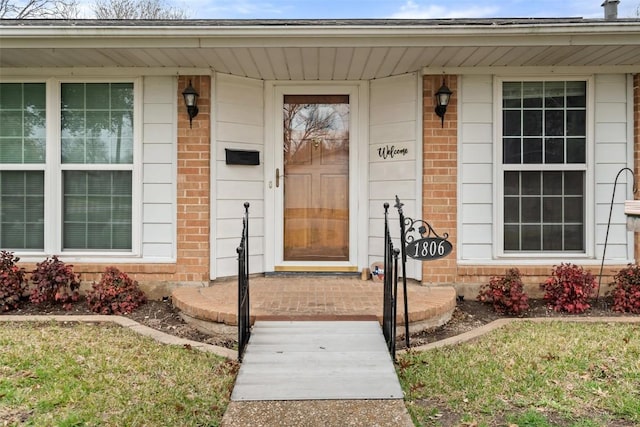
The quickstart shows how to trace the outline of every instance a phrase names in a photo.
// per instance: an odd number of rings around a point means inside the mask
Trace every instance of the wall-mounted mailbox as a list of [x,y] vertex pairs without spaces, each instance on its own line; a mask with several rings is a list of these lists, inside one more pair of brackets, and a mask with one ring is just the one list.
[[252,150],[225,149],[226,159],[226,164],[231,165],[260,165],[259,155],[259,151]]

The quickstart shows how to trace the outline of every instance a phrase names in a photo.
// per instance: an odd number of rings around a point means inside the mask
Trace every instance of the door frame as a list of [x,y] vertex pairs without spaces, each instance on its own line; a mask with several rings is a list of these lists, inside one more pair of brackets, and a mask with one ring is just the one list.
[[[367,261],[369,233],[368,226],[368,148],[368,82],[357,81],[331,82],[274,82],[265,82],[265,151],[264,155],[265,199],[265,271],[300,271],[309,272],[330,271],[355,272],[366,266]],[[303,261],[283,261],[283,248],[284,212],[282,187],[275,188],[275,168],[283,169],[283,145],[282,140],[283,130],[282,115],[283,99],[286,94],[308,95],[339,94],[349,95],[350,110],[349,145],[349,260],[340,262],[320,261],[313,262]]]

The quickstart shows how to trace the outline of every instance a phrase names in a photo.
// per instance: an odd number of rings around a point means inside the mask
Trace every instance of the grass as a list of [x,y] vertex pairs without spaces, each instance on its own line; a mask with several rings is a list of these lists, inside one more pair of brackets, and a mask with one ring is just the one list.
[[631,324],[579,324],[567,322],[534,323],[530,322],[517,322],[469,343],[417,353],[408,353],[399,358],[398,372],[405,394],[406,403],[415,424],[419,426],[465,425],[472,426],[571,426],[580,427],[640,425],[640,326]]
[[5,425],[50,426],[218,426],[228,404],[237,368],[236,363],[214,355],[178,346],[163,345],[119,326],[70,323],[29,323],[0,323],[0,418]]

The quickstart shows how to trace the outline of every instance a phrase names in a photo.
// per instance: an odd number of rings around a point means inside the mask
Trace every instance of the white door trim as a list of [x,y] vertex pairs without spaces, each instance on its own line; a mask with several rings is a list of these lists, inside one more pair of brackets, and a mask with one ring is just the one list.
[[[279,267],[288,267],[303,270],[305,266],[317,269],[327,268],[329,270],[336,268],[358,270],[366,266],[368,250],[368,167],[368,82],[265,82],[265,89],[265,232],[265,271],[274,271]],[[349,261],[341,262],[283,262],[283,211],[282,186],[276,189],[275,174],[276,167],[283,171],[282,138],[282,116],[283,98],[284,94],[348,94],[350,101],[350,145],[349,168],[350,219],[349,242],[350,248]]]

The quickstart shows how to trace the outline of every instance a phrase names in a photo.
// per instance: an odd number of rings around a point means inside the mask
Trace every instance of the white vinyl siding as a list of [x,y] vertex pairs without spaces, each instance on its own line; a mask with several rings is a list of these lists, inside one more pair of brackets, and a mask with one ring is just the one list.
[[459,232],[459,258],[465,260],[491,260],[493,255],[493,178],[494,143],[493,126],[493,77],[484,75],[466,75],[460,77],[460,144],[459,191],[460,196],[459,215],[462,223]]
[[[632,91],[625,75],[596,75],[595,80],[595,108],[594,112],[595,142],[595,188],[596,258],[601,259],[603,250],[614,182],[617,174],[624,166],[633,169],[633,136],[631,124],[633,119],[632,112]],[[606,252],[606,262],[628,263],[633,260],[633,233],[626,231],[626,218],[624,214],[624,200],[633,198],[631,191],[633,179],[629,172],[623,172],[618,179]]]
[[144,97],[142,163],[142,257],[147,260],[176,261],[176,159],[176,96],[177,88],[175,76],[163,77],[144,77]]
[[[384,253],[384,202],[389,203],[389,213],[390,229],[395,245],[399,247],[400,228],[397,209],[394,207],[396,195],[401,199],[405,216],[418,220],[421,215],[421,205],[418,196],[421,180],[418,174],[421,163],[421,136],[419,131],[420,111],[420,96],[416,74],[412,74],[370,81],[369,174],[369,264],[382,260]],[[409,259],[407,269],[407,276],[411,278],[420,278],[420,263]],[[380,150],[407,148],[406,154],[383,158],[379,155]]]
[[[249,264],[251,273],[264,272],[264,100],[263,81],[221,74],[217,74],[215,80],[215,98],[214,119],[215,136],[212,148],[215,152],[215,178],[211,196],[216,206],[213,256],[215,260],[211,278],[233,276],[237,275],[237,250],[242,230],[242,217],[244,213],[244,202],[249,202],[250,228],[250,257]],[[255,166],[243,165],[226,165],[225,149],[255,150],[259,152],[260,164]]]

